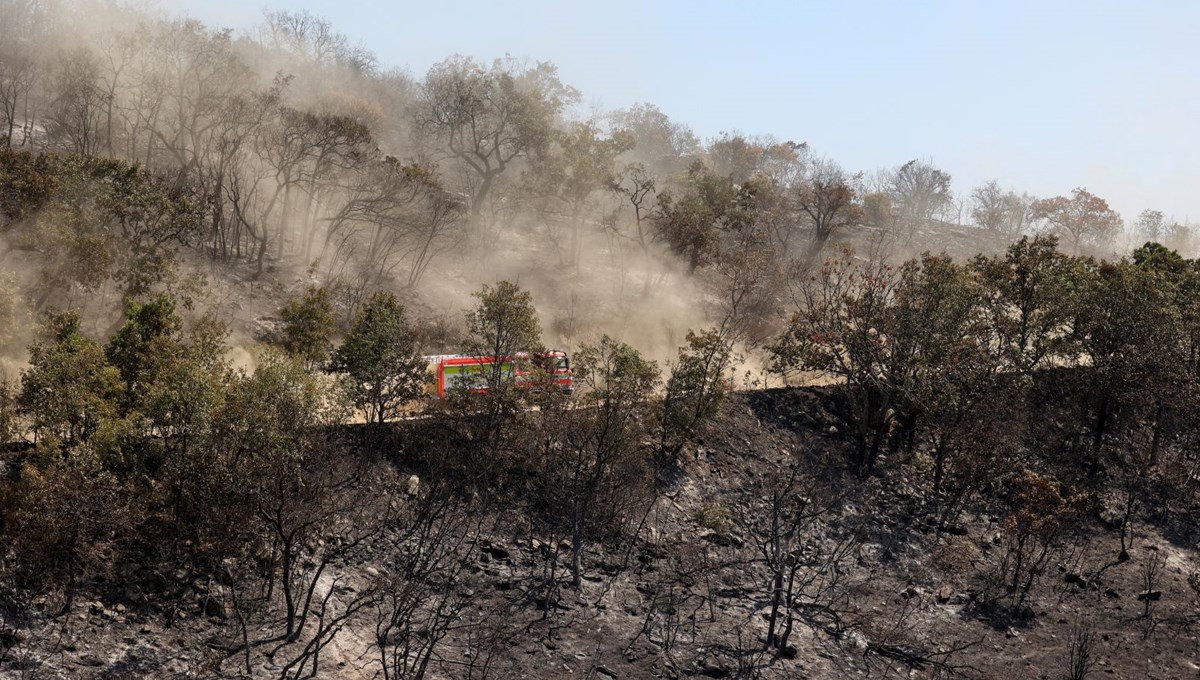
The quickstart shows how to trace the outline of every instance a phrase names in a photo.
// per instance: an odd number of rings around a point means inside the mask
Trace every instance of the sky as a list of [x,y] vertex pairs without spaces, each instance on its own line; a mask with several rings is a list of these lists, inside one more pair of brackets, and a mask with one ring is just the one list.
[[[610,110],[649,101],[705,139],[730,130],[802,142],[853,171],[871,171],[923,157],[953,175],[955,191],[963,193],[990,179],[1037,196],[1061,195],[1081,186],[1105,198],[1130,221],[1146,207],[1200,223],[1200,2],[1193,0],[1135,2],[1027,0],[802,1],[506,0],[458,0],[451,2],[270,1],[270,8],[304,9],[330,19],[338,29],[376,54],[384,67],[403,67],[419,78],[433,64],[456,52],[487,61],[505,54],[557,64],[562,80],[582,91],[587,106]],[[248,29],[261,21],[262,7],[232,0],[163,0],[167,10],[233,29]]]

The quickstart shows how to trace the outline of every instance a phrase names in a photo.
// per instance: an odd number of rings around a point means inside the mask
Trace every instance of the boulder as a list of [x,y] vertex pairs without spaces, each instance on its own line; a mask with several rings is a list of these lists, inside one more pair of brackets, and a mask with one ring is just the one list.
[[955,589],[948,585],[945,585],[938,589],[936,596],[938,602],[942,604],[948,603],[952,599],[955,594]]
[[205,599],[204,606],[204,615],[223,620],[227,620],[230,615],[229,606],[225,601],[223,597],[218,594],[211,594]]

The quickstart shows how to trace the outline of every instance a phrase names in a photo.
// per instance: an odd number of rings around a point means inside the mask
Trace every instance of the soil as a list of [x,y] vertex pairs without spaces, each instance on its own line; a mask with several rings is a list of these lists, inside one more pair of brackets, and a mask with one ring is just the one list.
[[[1173,542],[1151,525],[1137,525],[1132,560],[1118,561],[1118,533],[1098,519],[1088,519],[1057,548],[1038,584],[1020,607],[991,603],[983,594],[1002,551],[1003,527],[984,503],[971,508],[957,525],[939,533],[918,514],[925,486],[917,465],[880,465],[887,472],[863,480],[847,472],[843,457],[848,444],[831,389],[812,386],[736,393],[728,399],[721,419],[692,451],[657,502],[635,541],[593,546],[585,556],[583,588],[545,596],[533,586],[555,548],[531,535],[516,511],[492,517],[490,533],[477,547],[460,588],[472,599],[467,618],[492,624],[491,677],[536,678],[762,677],[766,678],[941,677],[1066,678],[1073,637],[1081,630],[1094,630],[1093,678],[1195,678],[1200,676],[1200,582],[1195,546]],[[0,677],[124,678],[237,676],[245,662],[236,650],[239,632],[226,585],[183,573],[163,575],[135,564],[116,566],[117,583],[96,584],[63,615],[3,630],[11,648],[0,666]],[[800,491],[829,502],[819,531],[807,537],[804,550],[827,555],[852,537],[853,545],[818,594],[782,651],[764,651],[772,581],[760,550],[768,493],[798,464],[810,482]],[[381,678],[373,653],[374,624],[365,616],[351,621],[321,658],[320,677]],[[451,632],[429,677],[466,677],[479,642]],[[333,574],[350,588],[388,567],[385,552],[373,559],[337,566]],[[1147,619],[1142,570],[1155,554],[1162,564]],[[275,660],[254,656],[255,677],[278,677],[286,649]],[[155,600],[141,591],[156,579],[173,583],[175,597]],[[566,574],[565,551],[554,567]],[[421,471],[400,469],[401,480]]]

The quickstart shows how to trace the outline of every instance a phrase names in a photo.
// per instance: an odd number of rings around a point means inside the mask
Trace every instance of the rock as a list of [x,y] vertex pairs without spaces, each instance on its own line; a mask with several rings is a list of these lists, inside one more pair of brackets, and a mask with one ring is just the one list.
[[836,436],[840,433],[838,429],[835,425],[831,425],[828,430],[828,433],[832,436]]
[[618,674],[614,671],[606,667],[607,666],[596,666],[595,669],[596,673],[610,678],[617,678]]
[[711,662],[705,661],[686,674],[693,675],[698,675],[710,678],[726,678],[731,677],[732,673],[731,669],[725,666],[713,664]]
[[22,633],[14,628],[7,628],[0,629],[0,643],[7,647],[11,647],[25,640],[26,636]]
[[211,595],[205,600],[204,607],[204,615],[227,621],[229,617],[229,608],[223,598],[218,595]]
[[574,606],[557,598],[551,597],[538,597],[534,599],[534,604],[539,611],[547,611],[551,609],[570,611]]
[[639,558],[645,561],[659,560],[667,557],[668,553],[664,546],[658,543],[647,543],[640,547],[639,554]]
[[407,482],[406,491],[409,496],[418,496],[420,492],[421,482],[420,477],[414,474],[410,476]]
[[942,604],[948,603],[953,598],[955,591],[951,586],[945,585],[938,589],[936,596],[938,602]]
[[741,547],[742,543],[737,537],[727,534],[716,532],[711,532],[702,536],[701,539],[722,547]]
[[1069,572],[1064,575],[1064,582],[1076,585],[1082,588],[1087,588],[1089,584],[1087,579],[1076,573]]

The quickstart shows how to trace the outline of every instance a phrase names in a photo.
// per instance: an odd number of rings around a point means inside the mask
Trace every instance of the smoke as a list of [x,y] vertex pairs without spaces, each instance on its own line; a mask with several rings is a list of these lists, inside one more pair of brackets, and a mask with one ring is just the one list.
[[[571,349],[610,334],[665,364],[685,341],[687,330],[727,324],[744,330],[748,347],[762,341],[787,306],[782,279],[789,261],[802,260],[811,228],[790,198],[817,166],[806,144],[728,134],[702,145],[692,132],[647,103],[584,121],[572,119],[582,95],[560,81],[553,65],[509,58],[485,65],[464,57],[449,58],[424,75],[386,66],[330,22],[306,12],[268,10],[255,28],[234,33],[169,15],[158,8],[93,2],[0,2],[0,139],[4,145],[39,154],[92,154],[148,167],[201,206],[203,234],[179,248],[176,272],[155,285],[187,297],[186,317],[213,316],[229,326],[232,362],[251,368],[258,343],[278,330],[277,310],[288,297],[316,284],[335,288],[343,319],[375,289],[399,292],[417,323],[450,343],[481,286],[507,278],[533,294],[548,345]],[[869,177],[846,175],[864,215],[829,238],[827,249],[847,240],[896,259],[931,249],[965,257],[1002,249],[1008,239],[962,224],[969,219],[968,199],[951,195],[949,175],[928,161],[914,161]],[[69,261],[28,215],[0,223],[0,253],[15,234],[35,245],[29,257],[2,261],[13,278],[0,288],[19,291],[8,325],[8,354],[19,363],[39,316],[55,308],[80,308],[90,332],[103,337],[119,324],[122,287],[115,282],[63,285],[52,295],[32,294]],[[653,224],[665,195],[689,202],[678,218],[685,238],[661,242]],[[1191,247],[1190,229],[1167,219],[1161,229]],[[463,136],[465,115],[472,124],[502,126],[471,140]],[[725,189],[734,197],[719,216],[705,200]],[[693,247],[718,260],[731,253],[743,259],[698,267]],[[746,348],[743,370],[761,376],[762,359]],[[106,225],[108,239],[129,238],[123,224]],[[696,166],[709,168],[708,179],[694,180]],[[748,224],[739,210],[760,210]]]

